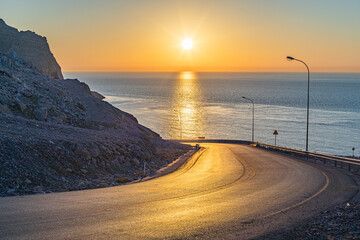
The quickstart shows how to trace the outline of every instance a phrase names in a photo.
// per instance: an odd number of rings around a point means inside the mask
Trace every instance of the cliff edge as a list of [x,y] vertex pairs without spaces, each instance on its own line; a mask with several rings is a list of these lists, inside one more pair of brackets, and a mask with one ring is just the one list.
[[8,26],[0,17],[0,52],[6,53],[10,53],[14,52],[41,72],[49,76],[53,77],[57,79],[63,79],[61,69],[55,58],[51,52],[46,38],[36,34],[30,31],[19,31],[15,28]]

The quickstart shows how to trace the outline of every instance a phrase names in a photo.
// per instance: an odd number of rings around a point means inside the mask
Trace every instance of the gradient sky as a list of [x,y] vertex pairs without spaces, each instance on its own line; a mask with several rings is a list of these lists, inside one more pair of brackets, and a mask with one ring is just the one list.
[[[9,25],[22,30],[30,30],[47,37],[52,51],[64,71],[175,71],[184,70],[209,71],[304,71],[304,66],[296,62],[286,62],[285,57],[289,55],[299,58],[307,62],[312,71],[325,72],[360,72],[360,0],[232,0],[206,1],[136,0],[132,1],[98,0],[63,0],[59,1],[39,0],[0,0],[0,16]],[[195,43],[194,49],[186,53],[181,47],[181,40],[186,37],[192,37]]]

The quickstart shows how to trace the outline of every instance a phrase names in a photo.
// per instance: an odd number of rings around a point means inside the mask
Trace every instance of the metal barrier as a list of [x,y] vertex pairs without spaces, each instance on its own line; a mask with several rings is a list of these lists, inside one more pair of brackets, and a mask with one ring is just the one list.
[[237,140],[215,139],[196,139],[192,140],[177,140],[175,141],[183,142],[206,143],[221,143],[236,144],[240,144],[249,145],[266,149],[285,153],[295,157],[310,159],[308,160],[320,161],[325,164],[328,162],[333,163],[335,167],[340,167],[342,168],[347,167],[348,170],[354,172],[352,173],[360,174],[360,160],[352,158],[342,157],[312,152],[308,152],[301,150],[291,148],[283,147],[267,144],[243,140]]
[[236,140],[218,139],[183,139],[181,140],[177,139],[172,141],[182,142],[186,142],[201,143],[220,143],[237,144],[241,144],[250,145],[257,142],[255,142],[244,140]]
[[301,150],[291,148],[276,146],[268,144],[260,143],[256,143],[256,146],[262,148],[283,152],[291,155],[291,156],[304,158],[316,161],[320,161],[325,164],[328,162],[333,163],[335,167],[347,167],[348,171],[353,171],[354,173],[358,173],[360,168],[360,160],[355,159],[351,158],[337,156],[331,155],[312,152],[308,152]]

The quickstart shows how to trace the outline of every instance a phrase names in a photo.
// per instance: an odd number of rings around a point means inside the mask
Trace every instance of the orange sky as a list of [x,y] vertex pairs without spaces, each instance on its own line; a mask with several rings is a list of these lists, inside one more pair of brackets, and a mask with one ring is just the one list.
[[[217,1],[164,1],[152,0],[134,1],[92,0],[64,1],[58,2],[41,0],[27,1],[0,0],[0,16],[10,25],[23,30],[29,29],[47,37],[52,51],[64,71],[178,71],[183,70],[206,71],[304,71],[304,66],[298,63],[285,61],[285,56],[290,55],[306,61],[312,71],[329,72],[360,72],[360,11],[360,1],[355,0],[339,1],[332,0],[316,1],[273,0],[243,1],[239,0]],[[194,39],[194,49],[185,52],[181,46],[181,42],[186,36]]]

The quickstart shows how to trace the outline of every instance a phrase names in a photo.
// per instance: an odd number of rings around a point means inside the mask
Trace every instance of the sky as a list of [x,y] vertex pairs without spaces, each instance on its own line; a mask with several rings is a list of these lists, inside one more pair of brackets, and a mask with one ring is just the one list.
[[[313,72],[360,72],[360,0],[209,0],[205,1],[137,0],[63,0],[59,1],[39,0],[0,0],[0,17],[9,25],[22,30],[31,30],[47,38],[51,49],[64,72],[85,71],[181,71],[185,70],[202,71],[295,72],[305,71],[302,63],[286,61],[286,56],[290,55],[305,61]],[[191,38],[194,43],[192,50],[183,50],[181,43],[185,38]]]

